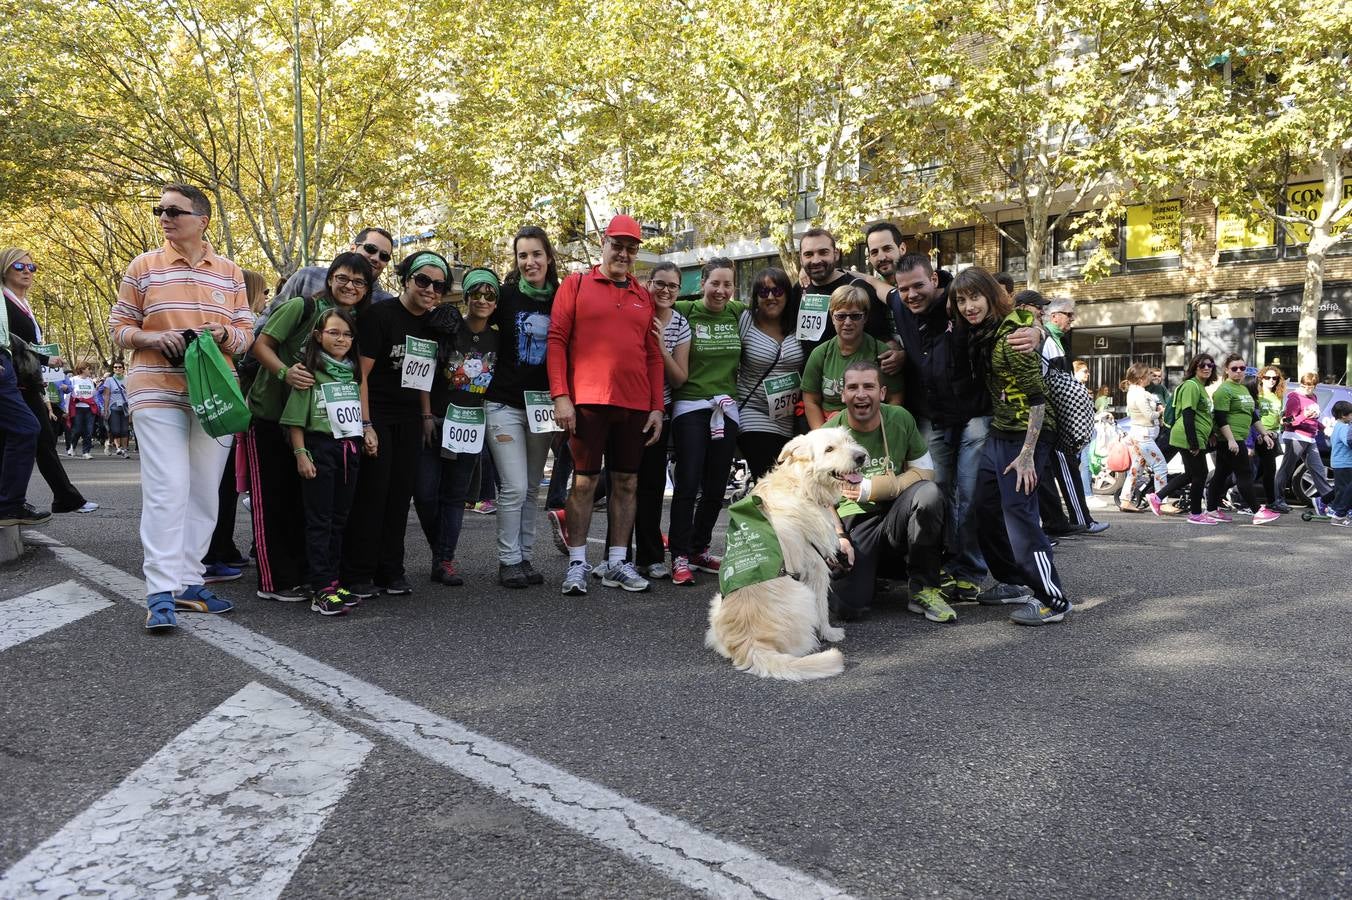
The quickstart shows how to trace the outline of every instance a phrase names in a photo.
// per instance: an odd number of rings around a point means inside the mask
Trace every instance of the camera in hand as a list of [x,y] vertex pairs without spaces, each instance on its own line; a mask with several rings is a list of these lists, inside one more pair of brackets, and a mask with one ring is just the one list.
[[174,355],[167,353],[163,353],[167,361],[172,365],[181,365],[184,361],[184,352],[186,352],[186,347],[190,345],[194,342],[198,335],[196,331],[192,329],[186,329],[179,332],[183,335],[185,343],[185,351]]

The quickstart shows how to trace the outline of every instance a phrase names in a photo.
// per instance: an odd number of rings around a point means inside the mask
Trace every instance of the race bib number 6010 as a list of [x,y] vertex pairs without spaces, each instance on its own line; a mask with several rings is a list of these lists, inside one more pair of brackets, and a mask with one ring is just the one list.
[[405,342],[405,352],[400,383],[402,387],[428,392],[431,386],[434,374],[437,345],[435,341],[425,340],[409,336]]

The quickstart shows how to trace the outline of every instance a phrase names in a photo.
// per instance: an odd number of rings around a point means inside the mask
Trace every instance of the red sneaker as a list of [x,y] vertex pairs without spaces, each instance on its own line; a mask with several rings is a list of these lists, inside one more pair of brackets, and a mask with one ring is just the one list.
[[698,570],[715,574],[719,573],[721,566],[721,558],[709,554],[706,550],[694,555],[689,558],[689,564],[691,568]]
[[569,548],[565,512],[562,508],[555,510],[548,510],[548,517],[553,535],[554,544],[560,553],[567,556]]
[[671,577],[673,585],[689,585],[694,584],[695,579],[688,559],[683,556],[674,557],[671,573]]

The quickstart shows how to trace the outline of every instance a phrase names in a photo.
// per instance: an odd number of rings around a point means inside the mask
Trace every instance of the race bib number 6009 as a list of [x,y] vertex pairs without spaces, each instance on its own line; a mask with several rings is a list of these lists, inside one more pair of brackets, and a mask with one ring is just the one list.
[[409,336],[405,342],[405,352],[401,376],[401,387],[424,391],[428,391],[431,387],[434,373],[437,345],[435,341],[425,340]]
[[476,454],[483,450],[486,427],[485,407],[461,407],[453,404],[448,407],[443,425],[442,440],[442,448],[458,454]]

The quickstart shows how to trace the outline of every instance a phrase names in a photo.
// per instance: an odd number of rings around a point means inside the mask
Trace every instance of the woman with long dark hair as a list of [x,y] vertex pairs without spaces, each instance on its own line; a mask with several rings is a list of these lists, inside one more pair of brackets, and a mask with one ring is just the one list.
[[554,296],[559,284],[555,251],[544,229],[526,225],[513,238],[513,265],[504,282],[491,321],[498,331],[499,346],[496,369],[485,396],[488,446],[499,478],[496,518],[499,584],[509,588],[522,588],[543,583],[543,576],[531,565],[538,520],[536,501],[544,467],[555,432],[533,417],[533,411],[552,407],[546,364],[546,345]]
[[795,411],[801,396],[801,376],[807,357],[795,335],[799,298],[784,270],[772,267],[757,274],[748,308],[739,317],[742,352],[737,388],[737,400],[741,419],[738,446],[748,465],[750,478],[755,481],[770,470],[783,447],[795,432]]
[[1016,608],[1009,618],[1017,624],[1035,626],[1062,621],[1073,610],[1055,567],[1051,545],[1041,527],[1037,493],[1038,473],[1045,470],[1055,442],[1056,415],[1045,397],[1042,364],[1037,354],[1016,352],[1009,344],[1009,334],[1035,323],[1033,312],[1012,309],[1012,301],[990,274],[978,267],[971,267],[958,274],[950,289],[950,310],[959,339],[965,339],[974,376],[985,381],[993,399],[993,417],[979,469],[971,514],[976,517],[981,550],[992,575],[1001,582],[1027,584],[1034,596]]
[[246,399],[253,418],[244,440],[244,455],[249,473],[251,513],[256,550],[258,597],[285,602],[304,602],[312,596],[307,584],[303,506],[300,481],[288,435],[279,422],[291,389],[310,389],[315,383],[314,374],[302,363],[302,350],[310,337],[316,317],[334,307],[345,307],[360,320],[369,306],[374,277],[367,259],[359,253],[342,253],[334,259],[326,274],[324,289],[312,298],[292,297],[275,310],[249,350],[260,366]]
[[1280,367],[1269,364],[1258,371],[1258,391],[1259,423],[1268,440],[1255,442],[1254,451],[1257,461],[1258,474],[1264,487],[1269,508],[1279,513],[1288,513],[1292,510],[1276,489],[1277,458],[1281,455],[1280,434],[1283,409],[1287,387],[1284,373]]
[[1180,450],[1185,472],[1173,476],[1161,492],[1149,494],[1147,500],[1156,516],[1160,515],[1162,500],[1185,486],[1189,489],[1189,524],[1209,526],[1220,524],[1218,520],[1204,513],[1202,507],[1208,470],[1207,453],[1214,440],[1213,404],[1207,389],[1217,378],[1215,359],[1209,354],[1202,353],[1194,357],[1188,365],[1184,382],[1175,390],[1173,406],[1175,420],[1169,433],[1169,444]]
[[1224,380],[1212,396],[1214,425],[1217,441],[1216,467],[1207,490],[1206,515],[1220,522],[1232,522],[1230,514],[1221,509],[1220,500],[1232,475],[1247,509],[1253,511],[1253,523],[1259,525],[1277,521],[1279,514],[1258,503],[1253,486],[1253,473],[1247,441],[1255,420],[1255,401],[1244,383],[1247,367],[1241,354],[1228,354],[1222,366]]

